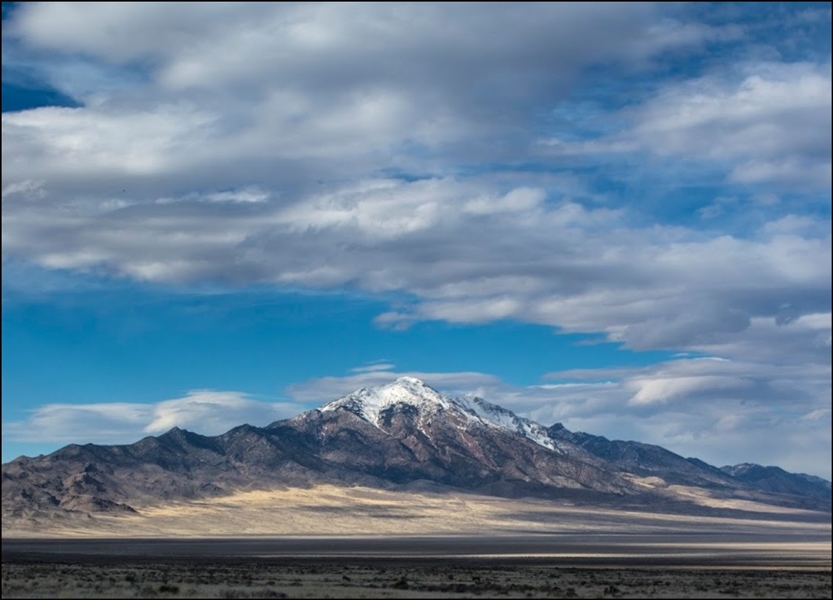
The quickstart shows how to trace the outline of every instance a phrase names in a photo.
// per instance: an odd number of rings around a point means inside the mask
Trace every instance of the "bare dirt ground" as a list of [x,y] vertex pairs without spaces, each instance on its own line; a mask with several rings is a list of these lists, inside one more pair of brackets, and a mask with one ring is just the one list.
[[582,507],[563,502],[528,499],[510,499],[463,493],[398,492],[368,488],[321,485],[314,488],[240,491],[230,495],[202,500],[137,506],[137,514],[57,514],[25,518],[3,514],[2,538],[161,537],[252,536],[380,535],[387,536],[418,535],[481,535],[514,532],[561,533],[638,532],[643,533],[678,532],[681,527],[722,531],[766,530],[777,535],[794,532],[798,526],[808,533],[830,533],[830,513],[783,508],[746,501],[697,498],[700,504],[710,504],[711,513],[700,515],[663,514],[644,508]]
[[3,563],[2,594],[4,598],[325,598],[472,598],[476,597],[543,598],[831,598],[831,570],[749,569],[618,567],[565,567],[546,562],[448,560],[388,561],[383,560],[345,561],[320,560],[286,561],[239,559],[216,562],[175,560],[129,563],[101,559],[93,561],[15,562]]

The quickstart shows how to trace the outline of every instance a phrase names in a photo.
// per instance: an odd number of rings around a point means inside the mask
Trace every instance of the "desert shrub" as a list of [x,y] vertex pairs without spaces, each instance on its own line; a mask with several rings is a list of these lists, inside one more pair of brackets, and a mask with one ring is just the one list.
[[232,599],[236,599],[249,598],[250,594],[246,591],[241,589],[233,588],[225,588],[220,590],[219,597],[223,598]]
[[175,585],[164,584],[159,587],[159,593],[166,593],[179,594],[179,587]]
[[406,589],[409,587],[409,583],[405,577],[403,577],[391,586],[394,588],[397,589]]

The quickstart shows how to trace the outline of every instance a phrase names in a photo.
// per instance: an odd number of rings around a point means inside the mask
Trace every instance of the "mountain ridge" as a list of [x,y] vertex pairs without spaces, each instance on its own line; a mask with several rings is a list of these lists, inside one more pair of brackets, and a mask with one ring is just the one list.
[[560,422],[548,428],[480,398],[452,398],[413,378],[402,378],[377,388],[363,388],[310,411],[259,428],[245,423],[217,436],[206,436],[175,427],[161,435],[122,445],[71,444],[45,456],[19,458],[2,465],[3,522],[47,514],[129,514],[148,504],[216,497],[242,490],[313,486],[321,483],[385,488],[427,485],[504,497],[531,497],[612,506],[649,506],[658,510],[698,512],[705,509],[690,498],[692,489],[708,498],[744,500],[778,506],[830,512],[830,482],[774,467],[715,467],[697,459],[685,458],[659,446],[568,431]]

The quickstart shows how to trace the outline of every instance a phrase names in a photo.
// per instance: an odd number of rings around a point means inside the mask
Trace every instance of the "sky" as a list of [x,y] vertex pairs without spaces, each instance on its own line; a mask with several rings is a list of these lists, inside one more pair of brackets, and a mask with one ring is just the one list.
[[831,478],[831,11],[829,3],[500,4],[136,3],[2,3],[2,460],[51,452],[69,443],[130,443],[176,426],[213,436],[245,422],[259,426],[314,408],[354,390],[410,374],[451,395],[478,395],[546,425],[561,422],[570,430],[654,444],[719,465],[753,462]]

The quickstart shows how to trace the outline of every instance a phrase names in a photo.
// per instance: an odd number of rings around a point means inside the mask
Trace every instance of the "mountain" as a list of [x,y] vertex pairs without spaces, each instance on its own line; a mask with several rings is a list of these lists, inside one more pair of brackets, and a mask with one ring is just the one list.
[[478,398],[469,401],[442,395],[420,381],[412,378],[400,378],[394,383],[372,389],[363,389],[286,422],[270,425],[269,430],[283,437],[293,431],[302,431],[318,445],[311,449],[325,460],[393,483],[406,483],[422,480],[482,492],[499,492],[510,495],[541,493],[569,495],[586,491],[625,495],[632,486],[627,480],[606,469],[603,462],[569,443],[562,444],[549,438],[544,427]]
[[561,452],[542,425],[521,417],[499,406],[489,403],[478,397],[469,400],[444,396],[418,379],[410,377],[401,377],[393,383],[372,389],[364,388],[322,407],[321,411],[347,410],[356,414],[378,427],[387,418],[381,416],[394,413],[398,405],[412,406],[421,416],[420,422],[430,424],[432,417],[440,417],[454,414],[456,419],[461,416],[469,424],[475,424],[515,432],[553,451]]
[[831,494],[831,482],[818,477],[800,473],[790,473],[776,466],[764,466],[752,463],[743,463],[737,465],[720,467],[722,471],[756,489],[780,493],[799,493],[804,496],[822,498],[829,498]]
[[661,477],[666,483],[710,488],[730,487],[737,484],[732,475],[697,459],[687,459],[659,446],[632,441],[610,440],[604,437],[581,432],[569,432],[562,424],[558,423],[547,429],[551,439],[568,441],[580,447],[622,471],[643,477]]
[[790,474],[778,468],[743,465],[719,469],[696,459],[686,459],[658,446],[571,432],[558,423],[548,428],[479,398],[453,398],[442,394],[415,378],[401,378],[385,386],[362,389],[312,410],[261,428],[243,424],[213,438],[177,428],[157,437],[147,437],[131,445],[69,445],[47,456],[21,457],[2,466],[2,508],[4,521],[36,516],[97,513],[130,514],[148,505],[220,496],[243,490],[307,487],[323,483],[393,489],[461,490],[503,497],[529,497],[564,500],[591,505],[641,506],[664,511],[703,512],[705,498],[750,500],[781,506],[830,511],[830,483],[810,476]]

